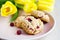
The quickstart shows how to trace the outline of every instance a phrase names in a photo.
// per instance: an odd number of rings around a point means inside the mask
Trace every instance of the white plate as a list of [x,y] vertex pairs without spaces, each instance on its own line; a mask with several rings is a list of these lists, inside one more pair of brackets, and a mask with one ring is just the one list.
[[9,22],[10,17],[5,17],[7,18],[3,17],[0,17],[0,38],[6,39],[17,40],[21,40],[34,39],[43,37],[52,31],[54,27],[54,20],[50,14],[48,14],[50,17],[50,22],[46,24],[45,23],[44,30],[43,32],[36,35],[28,35],[23,32],[22,33],[21,35],[16,35],[16,31],[19,29],[15,27],[10,27]]

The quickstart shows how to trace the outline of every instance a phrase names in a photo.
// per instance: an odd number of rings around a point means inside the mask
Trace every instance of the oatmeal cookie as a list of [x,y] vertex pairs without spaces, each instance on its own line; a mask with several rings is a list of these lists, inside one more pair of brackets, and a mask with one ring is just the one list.
[[40,32],[42,32],[42,31],[44,27],[43,26],[43,22],[39,19],[37,19],[32,16],[22,16],[18,17],[15,21],[15,26],[22,28],[26,33],[31,34],[36,34]]
[[47,22],[51,21],[50,20],[49,17],[45,12],[41,11],[33,11],[31,15],[37,18],[39,18],[44,21]]

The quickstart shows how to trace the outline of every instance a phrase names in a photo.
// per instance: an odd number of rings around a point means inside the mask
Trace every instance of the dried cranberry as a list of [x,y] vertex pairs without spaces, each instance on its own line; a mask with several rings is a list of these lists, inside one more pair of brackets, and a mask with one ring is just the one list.
[[10,23],[10,27],[11,25],[13,28],[14,24],[15,23]]
[[39,27],[40,26],[37,26],[37,30]]
[[26,19],[30,22],[33,21],[29,18]]
[[33,31],[33,29],[31,28],[29,29]]
[[21,30],[17,30],[17,35],[20,35],[21,34]]

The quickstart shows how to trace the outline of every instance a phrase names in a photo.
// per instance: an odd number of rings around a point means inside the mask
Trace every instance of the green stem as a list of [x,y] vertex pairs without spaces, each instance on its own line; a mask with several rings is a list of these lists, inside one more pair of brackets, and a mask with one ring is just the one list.
[[10,22],[15,21],[19,14],[18,10],[12,17],[10,20]]

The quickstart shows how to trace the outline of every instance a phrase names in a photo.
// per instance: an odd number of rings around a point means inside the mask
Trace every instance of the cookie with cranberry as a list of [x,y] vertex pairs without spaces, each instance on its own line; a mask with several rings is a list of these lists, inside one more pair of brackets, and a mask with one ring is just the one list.
[[50,21],[49,16],[45,13],[47,12],[39,11],[33,11],[32,14],[34,17],[39,18],[44,21],[47,22],[49,22]]
[[22,28],[26,33],[31,34],[36,34],[42,31],[44,27],[43,26],[43,22],[39,19],[37,19],[32,16],[21,16],[17,18],[15,22],[15,25],[18,27]]

